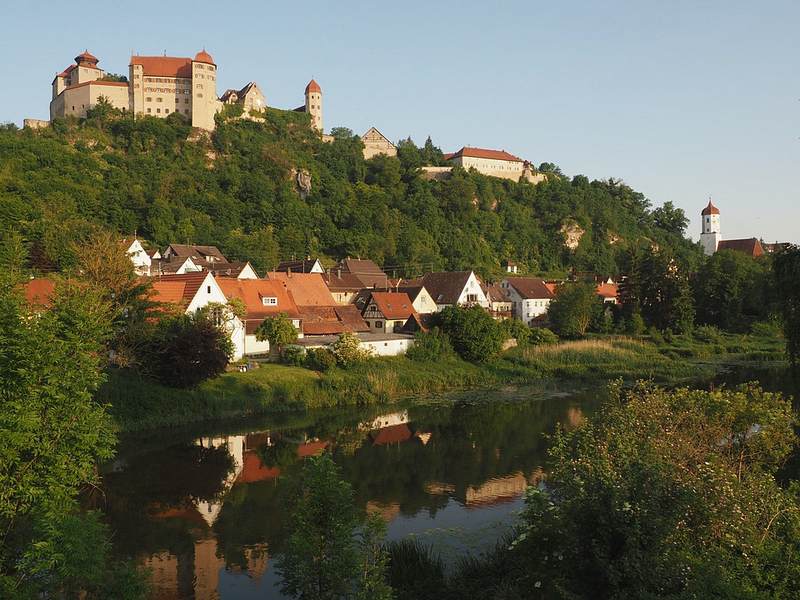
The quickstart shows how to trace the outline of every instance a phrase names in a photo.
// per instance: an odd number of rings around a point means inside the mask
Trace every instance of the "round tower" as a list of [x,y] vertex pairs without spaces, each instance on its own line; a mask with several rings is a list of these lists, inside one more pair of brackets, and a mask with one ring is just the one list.
[[715,253],[721,240],[720,211],[709,198],[709,203],[701,212],[701,233],[700,240],[706,255],[711,255]]
[[322,94],[321,87],[313,78],[305,88],[305,110],[311,117],[311,123],[314,128],[320,132],[324,131],[323,130],[322,103]]

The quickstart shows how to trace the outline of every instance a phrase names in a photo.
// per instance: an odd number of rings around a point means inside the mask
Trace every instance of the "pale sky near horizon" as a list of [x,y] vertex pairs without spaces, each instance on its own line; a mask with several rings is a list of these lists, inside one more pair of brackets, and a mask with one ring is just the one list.
[[0,66],[0,121],[21,124],[24,117],[47,118],[51,79],[85,49],[95,54],[106,71],[127,74],[130,54],[188,56],[205,47],[218,63],[218,93],[256,80],[271,106],[290,109],[303,103],[303,88],[312,76],[322,85],[325,127],[345,126],[361,134],[373,125],[394,141],[410,136],[420,145],[428,135],[446,152],[466,145],[504,149],[536,163],[555,162],[567,175],[584,174],[593,179],[619,178],[646,195],[655,206],[670,200],[689,214],[691,237],[699,237],[699,213],[711,195],[721,211],[723,238],[761,237],[768,241],[800,241],[800,76],[800,1],[591,1],[427,2],[306,1],[302,3],[166,2],[107,3],[90,0],[78,3],[0,0],[0,49],[5,59]]

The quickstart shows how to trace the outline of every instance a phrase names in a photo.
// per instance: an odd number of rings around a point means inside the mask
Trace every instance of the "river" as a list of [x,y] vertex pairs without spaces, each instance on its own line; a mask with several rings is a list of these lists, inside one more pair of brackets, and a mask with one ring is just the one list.
[[[487,548],[508,532],[522,506],[525,486],[538,484],[545,466],[548,437],[558,424],[568,429],[577,426],[606,399],[605,386],[577,387],[553,383],[533,387],[455,394],[407,404],[276,416],[122,438],[116,459],[103,467],[103,487],[89,502],[104,511],[115,535],[115,547],[149,569],[154,598],[166,600],[203,599],[239,600],[281,598],[273,558],[281,552],[292,478],[306,458],[328,450],[352,486],[359,509],[379,512],[387,522],[389,540],[415,536],[435,547],[449,565],[461,556]],[[729,382],[760,378],[766,388],[791,391],[780,377],[733,372],[722,378]]]

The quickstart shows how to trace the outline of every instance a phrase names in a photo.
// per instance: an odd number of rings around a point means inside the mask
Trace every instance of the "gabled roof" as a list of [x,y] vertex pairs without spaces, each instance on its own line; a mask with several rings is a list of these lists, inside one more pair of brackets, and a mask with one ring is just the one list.
[[370,301],[366,305],[374,303],[385,319],[407,319],[415,312],[411,300],[407,294],[394,292],[372,292]]
[[719,215],[720,213],[719,209],[716,206],[715,207],[710,199],[708,204],[701,212],[701,216],[713,215],[714,214]]
[[604,298],[618,298],[618,285],[613,283],[606,283],[600,283],[597,287],[597,294]]
[[388,286],[388,277],[374,261],[366,259],[357,259],[347,258],[342,260],[340,264],[343,271],[353,274],[362,283],[362,287],[385,288]]
[[320,273],[292,273],[270,272],[265,275],[267,279],[279,281],[288,289],[298,307],[317,306],[334,306],[336,303]]
[[172,248],[172,253],[179,257],[187,257],[200,258],[204,259],[209,256],[217,258],[220,262],[229,262],[227,259],[216,246],[207,245],[169,244],[168,249]]
[[493,302],[510,302],[508,290],[504,288],[497,284],[492,284],[485,287],[485,292],[489,300]]
[[224,92],[220,97],[220,101],[225,102],[233,95],[237,96],[236,97],[237,101],[243,98],[253,87],[257,87],[256,83],[251,81],[247,83],[244,87],[238,90],[233,89],[229,89]]
[[363,319],[356,306],[352,305],[338,306],[299,306],[301,316],[303,332],[308,335],[335,335],[347,332],[354,333],[358,332],[369,331],[369,327]]
[[520,158],[515,156],[503,150],[498,150],[479,148],[467,147],[465,146],[456,152],[445,156],[447,160],[463,157],[479,158],[497,160],[519,162],[525,162]]
[[224,262],[204,263],[205,270],[210,272],[219,277],[238,277],[244,269],[248,266],[255,271],[249,262],[235,261],[237,262]]
[[744,253],[753,257],[763,256],[764,252],[763,248],[760,242],[757,238],[724,240],[723,240],[718,243],[717,251],[724,250],[732,250]]
[[421,284],[416,285],[402,285],[392,288],[397,292],[404,293],[408,295],[412,302],[416,301],[419,296],[424,289],[427,289]]
[[206,272],[195,272],[185,274],[167,275],[151,278],[152,284],[150,295],[151,299],[157,302],[177,305],[185,308],[189,305],[206,279],[213,276]]
[[286,272],[290,271],[293,273],[310,273],[312,268],[319,262],[318,259],[305,259],[301,260],[295,260],[281,261],[275,270],[278,272]]
[[28,281],[24,284],[24,290],[25,298],[29,305],[34,306],[49,307],[51,303],[51,299],[55,289],[55,283],[53,280],[44,278],[36,278]]
[[[236,298],[242,301],[246,307],[246,320],[262,320],[285,312],[290,319],[300,319],[300,314],[296,305],[283,282],[275,280],[259,279],[238,279],[231,277],[218,277],[217,282],[228,300]],[[263,298],[275,298],[278,303],[274,305],[265,305]]]
[[528,277],[511,277],[506,280],[513,289],[524,299],[551,299],[555,296],[543,279]]
[[174,274],[188,263],[187,270],[192,271],[197,271],[198,265],[193,261],[191,257],[188,256],[184,257],[177,257],[173,260],[168,260],[163,258],[152,258],[151,273],[155,275],[161,274],[164,275],[169,275]]
[[375,127],[370,127],[361,137],[362,140],[371,134],[375,134],[376,135],[393,147],[395,147],[393,143]]
[[331,292],[357,292],[365,287],[360,279],[354,274],[339,270],[333,270],[323,274],[323,279]]
[[458,272],[434,272],[425,274],[421,280],[422,285],[427,289],[436,304],[442,304],[453,305],[457,303],[473,271],[460,271]]
[[147,56],[141,56],[133,55],[130,60],[130,65],[142,65],[144,75],[181,78],[192,78],[192,59],[185,57]]

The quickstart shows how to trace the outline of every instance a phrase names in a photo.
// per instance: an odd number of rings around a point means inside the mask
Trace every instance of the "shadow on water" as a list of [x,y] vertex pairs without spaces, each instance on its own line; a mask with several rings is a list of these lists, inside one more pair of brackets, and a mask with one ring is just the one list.
[[[150,570],[156,599],[219,598],[230,600],[280,597],[270,559],[279,554],[285,543],[285,523],[291,477],[308,457],[329,450],[353,488],[359,509],[379,512],[386,519],[391,540],[413,535],[434,546],[447,561],[491,546],[514,523],[526,486],[538,483],[544,472],[549,435],[559,423],[567,429],[578,425],[606,399],[605,388],[578,388],[552,383],[529,387],[464,393],[419,399],[410,404],[281,415],[124,438],[116,460],[104,466],[104,495],[95,505],[106,513],[121,553],[139,558]],[[764,374],[730,373],[709,385],[733,384],[763,377],[765,388],[778,389],[787,382]]]

